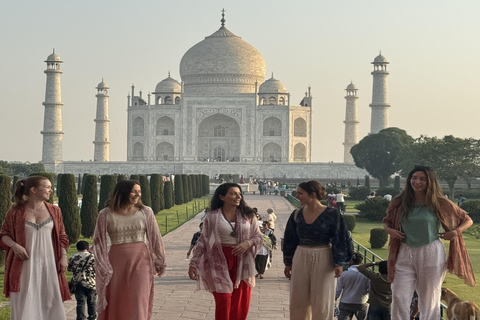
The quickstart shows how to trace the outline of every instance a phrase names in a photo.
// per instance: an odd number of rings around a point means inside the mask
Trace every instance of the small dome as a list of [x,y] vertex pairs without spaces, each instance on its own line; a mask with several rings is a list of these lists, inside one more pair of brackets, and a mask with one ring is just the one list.
[[170,77],[170,74],[167,78],[158,83],[155,89],[155,93],[181,93],[181,84],[176,80]]
[[380,54],[381,55],[379,55],[374,59],[374,63],[388,63],[387,60],[384,56]]
[[98,84],[97,89],[109,89],[108,85],[103,81],[103,80],[102,78],[102,82]]
[[269,94],[276,93],[286,93],[286,87],[280,81],[276,79],[272,77],[260,85],[259,89],[259,93]]
[[55,55],[55,51],[53,51],[53,53],[48,56],[46,61],[44,62],[63,62],[60,57],[56,54]]
[[353,83],[352,81],[347,87],[346,89],[349,90],[358,90],[357,88]]

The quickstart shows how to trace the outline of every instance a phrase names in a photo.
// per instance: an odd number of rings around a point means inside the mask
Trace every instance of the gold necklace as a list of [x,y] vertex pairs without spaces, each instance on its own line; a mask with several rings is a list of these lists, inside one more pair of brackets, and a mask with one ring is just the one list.
[[[225,219],[229,224],[232,229],[232,232],[229,234],[233,237],[236,238],[238,234],[237,233],[231,222],[228,220],[224,212],[223,211],[223,207],[221,211],[222,213],[222,214]],[[235,226],[237,225],[236,220],[235,222]],[[235,219],[236,219],[236,213],[235,215]]]

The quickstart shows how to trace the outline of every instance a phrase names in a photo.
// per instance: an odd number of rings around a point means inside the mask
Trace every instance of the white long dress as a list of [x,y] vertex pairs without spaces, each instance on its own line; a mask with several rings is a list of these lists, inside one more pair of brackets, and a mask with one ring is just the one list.
[[39,224],[37,224],[27,221],[25,226],[26,250],[29,255],[29,259],[23,262],[20,283],[20,292],[10,292],[11,320],[66,320],[66,316],[60,291],[52,242],[52,233],[54,225],[52,217]]

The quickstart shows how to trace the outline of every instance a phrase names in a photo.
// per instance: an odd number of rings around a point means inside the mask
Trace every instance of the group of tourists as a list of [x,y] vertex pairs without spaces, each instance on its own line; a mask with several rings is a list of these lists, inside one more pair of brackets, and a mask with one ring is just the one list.
[[[66,319],[62,302],[71,298],[65,274],[68,267],[80,279],[75,294],[80,303],[77,309],[78,319],[102,319],[151,319],[153,304],[153,278],[166,272],[165,252],[160,232],[152,209],[141,204],[141,187],[136,181],[124,180],[117,183],[106,204],[106,208],[99,213],[93,239],[93,248],[81,240],[77,245],[78,253],[67,261],[68,240],[59,207],[47,203],[53,188],[49,180],[38,175],[17,182],[14,206],[8,211],[0,232],[0,247],[6,251],[4,292],[11,302],[11,319]],[[369,319],[409,319],[409,309],[413,291],[417,292],[421,319],[439,319],[440,289],[447,269],[461,278],[469,285],[476,285],[470,261],[461,234],[473,223],[466,212],[444,197],[433,169],[418,165],[408,174],[406,186],[400,195],[392,199],[383,222],[386,231],[390,236],[388,263],[383,265],[383,281],[391,284],[391,305],[379,304],[387,311],[385,316],[368,315]],[[366,271],[371,265],[358,266],[352,239],[339,210],[323,205],[320,201],[326,198],[326,190],[318,181],[301,182],[296,189],[300,207],[289,215],[283,239],[284,274],[290,281],[290,320],[334,320],[335,300],[340,298],[340,308],[350,307],[345,284],[354,272],[360,272],[371,279],[362,286],[375,293],[374,276]],[[246,320],[248,315],[252,288],[255,284],[256,277],[263,278],[263,266],[273,248],[267,245],[275,226],[276,216],[272,208],[264,217],[260,228],[255,210],[247,205],[240,186],[235,183],[224,183],[217,188],[202,222],[201,229],[187,255],[191,257],[188,276],[197,283],[197,288],[211,292],[215,301],[215,320]],[[447,260],[441,239],[451,241]],[[95,284],[88,284],[87,276],[95,268]],[[367,301],[372,307],[380,301],[375,297]],[[345,267],[350,268],[342,278]],[[340,290],[336,291],[336,277]],[[85,314],[85,300],[89,308]],[[91,303],[96,294],[96,305]]]

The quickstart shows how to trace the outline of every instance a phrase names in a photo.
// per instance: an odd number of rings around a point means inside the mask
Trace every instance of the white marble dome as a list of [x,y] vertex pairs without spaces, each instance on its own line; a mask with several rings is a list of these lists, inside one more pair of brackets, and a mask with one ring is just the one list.
[[46,61],[44,62],[63,62],[60,57],[56,54],[55,55],[55,50],[53,53],[48,56]]
[[374,59],[374,63],[388,63],[387,60],[384,56],[380,54],[381,55],[379,55]]
[[353,83],[352,81],[347,87],[346,89],[349,90],[358,90],[357,88]]
[[259,93],[271,94],[276,93],[286,93],[286,88],[281,81],[277,80],[278,79],[273,78],[273,74],[272,77],[264,82],[259,88]]
[[198,43],[188,50],[182,58],[180,64],[180,75],[184,83],[184,92],[211,93],[219,94],[226,93],[253,93],[255,90],[255,82],[262,83],[265,78],[266,69],[265,62],[261,54],[252,46],[222,26],[219,30]]
[[161,81],[156,85],[155,92],[160,93],[160,92],[165,93],[181,93],[181,84],[176,80],[170,77],[170,74],[167,78]]
[[97,89],[109,89],[108,85],[103,81],[103,80],[102,78],[102,82],[98,84]]

